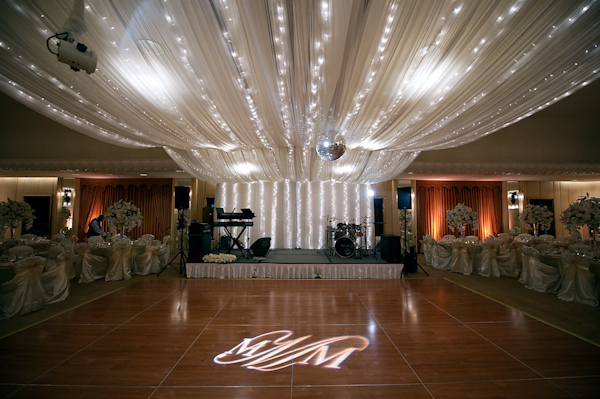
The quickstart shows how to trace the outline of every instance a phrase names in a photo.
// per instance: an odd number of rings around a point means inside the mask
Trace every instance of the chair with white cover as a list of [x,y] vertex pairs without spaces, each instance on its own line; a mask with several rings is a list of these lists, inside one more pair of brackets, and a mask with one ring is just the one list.
[[468,251],[467,244],[461,241],[454,241],[450,244],[452,253],[450,263],[450,271],[466,275],[470,275],[472,272],[472,265]]
[[130,245],[130,241],[123,240],[115,242],[112,246],[112,253],[109,259],[109,266],[106,274],[105,281],[129,280],[131,278],[132,264],[131,254],[132,246]]
[[553,242],[555,239],[556,238],[552,235],[548,234],[543,234],[538,237],[544,241],[549,242]]
[[151,242],[155,240],[155,236],[152,234],[143,234],[139,239],[139,241],[146,242]]
[[559,269],[561,274],[562,283],[558,294],[558,298],[564,301],[571,301],[592,306],[598,306],[599,302],[599,290],[597,278],[590,270],[590,264],[591,258],[572,253],[563,253]]
[[424,261],[425,265],[431,266],[432,264],[432,254],[433,248],[432,237],[428,235],[424,235],[426,236],[423,236],[423,240],[421,241],[423,248],[424,257]]
[[451,242],[456,240],[456,237],[454,235],[448,234],[450,235],[444,235],[441,239],[440,241],[447,241]]
[[452,250],[449,244],[445,243],[436,242],[435,239],[432,239],[433,248],[432,253],[432,267],[433,267],[439,270],[450,270],[450,262],[452,255]]
[[20,236],[20,239],[26,241],[33,241],[39,238],[34,234],[24,234]]
[[58,242],[67,237],[65,235],[61,233],[58,233],[53,236],[52,237],[51,241]]
[[524,286],[529,289],[539,292],[557,294],[560,288],[561,282],[561,277],[559,268],[555,266],[543,263],[540,259],[540,252],[534,248],[523,246],[523,254],[527,251],[529,267],[529,274],[530,276],[529,283]]
[[465,241],[472,243],[479,243],[480,241],[479,237],[475,235],[469,235],[465,237]]
[[71,261],[68,253],[63,252],[57,256],[55,267],[42,273],[41,278],[46,304],[49,304],[65,300],[69,296],[70,290],[70,281],[67,269],[68,263]]
[[500,277],[500,273],[499,266],[497,261],[497,257],[499,248],[499,244],[497,240],[487,240],[482,243],[481,264],[481,270],[479,274],[483,276],[490,277]]
[[535,237],[530,234],[526,233],[522,233],[517,236],[521,241],[528,241],[534,238]]
[[170,261],[171,253],[171,244],[172,240],[170,235],[167,235],[163,237],[163,244],[161,245],[161,249],[159,255],[159,264],[160,268],[162,268],[166,266]]
[[[517,244],[513,242],[512,237],[503,237],[503,245],[499,248],[498,253],[496,260],[498,265],[500,276],[515,277],[519,277],[520,269],[518,259],[517,248]],[[520,251],[522,247],[518,246],[518,250]]]
[[80,258],[81,268],[79,283],[90,283],[94,281],[105,277],[108,270],[109,262],[108,258],[98,255],[93,254],[92,251],[93,247],[88,243],[79,243],[76,248]]
[[7,251],[9,259],[14,259],[16,260],[25,258],[33,255],[35,251],[34,250],[31,246],[23,245],[18,245],[8,249],[8,251]]
[[97,246],[102,244],[105,242],[103,238],[100,236],[93,236],[87,238],[87,243],[91,245],[92,246]]
[[52,245],[50,248],[44,255],[47,259],[47,261],[45,267],[45,271],[47,271],[51,270],[56,267],[57,259],[59,255],[65,252],[64,248],[60,245]]
[[531,255],[535,249],[526,245],[521,245],[521,274],[518,281],[526,286],[531,284],[531,271],[529,259],[530,259]]
[[16,276],[11,280],[0,284],[0,318],[8,318],[29,313],[40,309],[44,307],[46,303],[41,279],[42,271],[46,262],[45,258],[37,256],[32,256],[17,261],[13,267]]
[[146,243],[144,253],[135,257],[134,262],[134,267],[133,274],[144,275],[152,274],[160,272],[159,257],[162,245],[162,242],[159,240],[153,240]]

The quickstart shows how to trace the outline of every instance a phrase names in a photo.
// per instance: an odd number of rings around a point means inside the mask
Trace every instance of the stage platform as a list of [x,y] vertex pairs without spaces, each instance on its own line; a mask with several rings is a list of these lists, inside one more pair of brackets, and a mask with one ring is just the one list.
[[382,259],[379,254],[369,253],[360,253],[351,257],[344,258],[328,251],[300,249],[270,249],[264,257],[244,257],[239,250],[231,251],[239,258],[236,262],[227,264],[205,263],[199,263],[187,262],[186,267],[186,277],[191,278],[259,278],[294,279],[395,279],[402,278],[403,263],[390,263]]

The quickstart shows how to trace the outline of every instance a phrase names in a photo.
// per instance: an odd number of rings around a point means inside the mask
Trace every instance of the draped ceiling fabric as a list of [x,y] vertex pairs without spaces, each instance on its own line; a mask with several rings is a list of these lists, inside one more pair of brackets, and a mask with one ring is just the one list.
[[[96,73],[73,72],[46,49],[46,39],[59,31],[73,9],[73,0],[3,0],[0,4],[0,90],[42,114],[91,137],[124,147],[163,147],[180,167],[199,180],[222,183],[331,181],[358,184],[391,180],[400,174],[421,151],[458,146],[481,138],[553,104],[597,78],[600,61],[600,3],[595,0],[238,0],[138,0],[88,1],[82,10],[87,31],[78,38],[99,56]],[[332,128],[344,134],[349,151],[336,162],[325,162],[318,157],[314,147],[320,133]]]

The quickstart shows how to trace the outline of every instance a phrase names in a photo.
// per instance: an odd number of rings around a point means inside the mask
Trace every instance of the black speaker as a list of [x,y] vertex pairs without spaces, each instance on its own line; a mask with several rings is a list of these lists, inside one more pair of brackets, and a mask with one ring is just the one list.
[[404,188],[399,188],[397,189],[398,193],[398,209],[411,209],[411,194],[412,190],[411,187],[402,187]]
[[190,193],[190,188],[185,186],[175,186],[175,208],[181,210],[185,209],[189,209]]
[[193,263],[197,263],[202,262],[202,257],[210,253],[211,251],[211,238],[210,234],[189,234],[189,243],[188,262]]
[[251,249],[254,256],[264,257],[267,253],[270,247],[270,243],[271,239],[270,237],[266,237],[264,238],[260,238],[254,242],[250,248]]
[[416,273],[417,271],[417,258],[416,249],[414,245],[410,247],[410,251],[405,253],[403,262],[404,264],[403,273]]
[[391,263],[402,263],[401,244],[400,236],[385,234],[381,235],[381,236],[380,244],[379,245],[382,259],[383,259]]

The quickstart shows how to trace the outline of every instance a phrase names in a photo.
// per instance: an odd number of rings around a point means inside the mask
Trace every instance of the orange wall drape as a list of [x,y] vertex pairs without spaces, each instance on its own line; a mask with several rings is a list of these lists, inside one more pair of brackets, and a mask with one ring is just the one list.
[[416,200],[417,236],[430,235],[436,240],[447,234],[455,234],[448,227],[446,220],[446,212],[454,208],[458,203],[462,203],[472,208],[477,214],[479,222],[479,229],[474,231],[470,225],[467,229],[467,235],[476,234],[480,239],[500,233],[502,229],[502,182],[478,182],[416,181]]
[[[78,235],[82,241],[85,241],[88,225],[92,219],[104,213],[108,207],[121,199],[131,202],[139,208],[143,218],[142,226],[135,228],[126,234],[134,240],[144,234],[153,234],[157,239],[161,239],[170,232],[172,210],[173,192],[171,179],[81,179],[79,198],[80,198],[80,213],[78,229]],[[108,231],[108,225],[103,221],[103,230]]]

